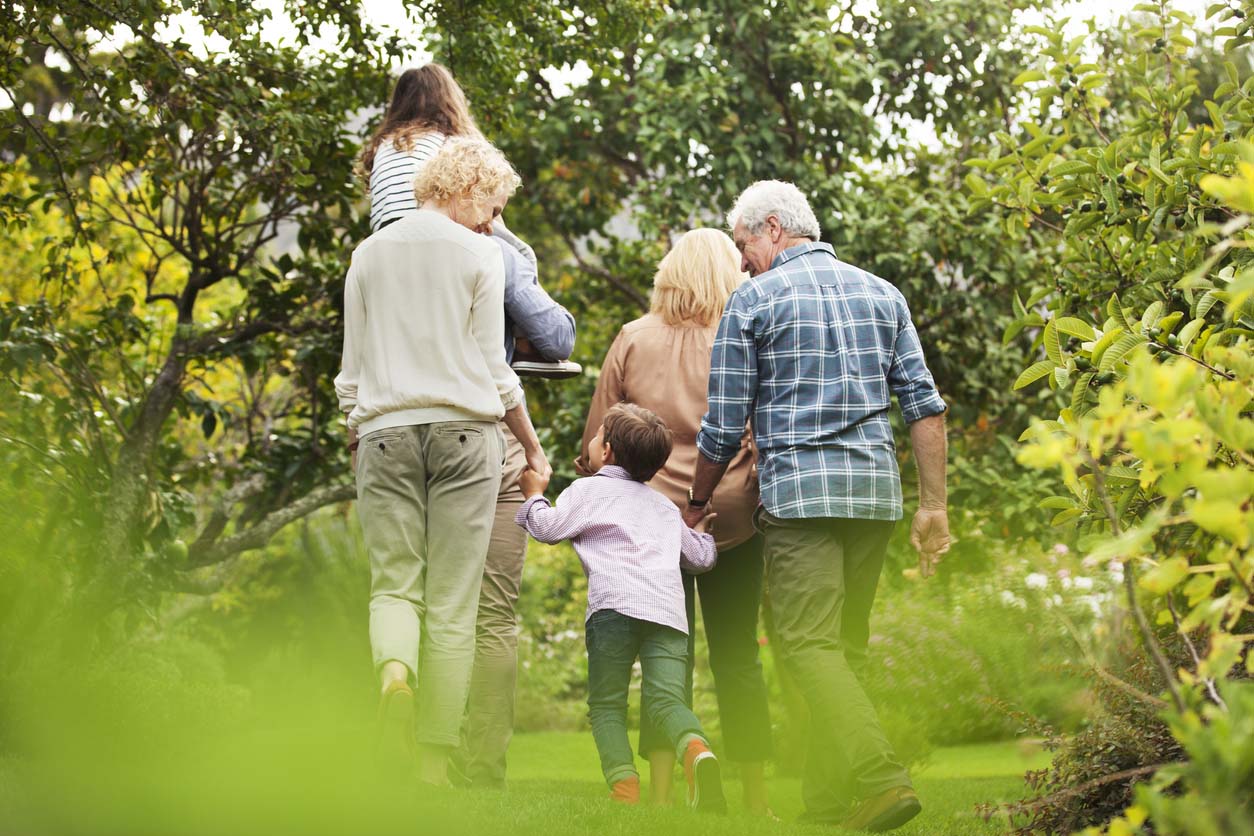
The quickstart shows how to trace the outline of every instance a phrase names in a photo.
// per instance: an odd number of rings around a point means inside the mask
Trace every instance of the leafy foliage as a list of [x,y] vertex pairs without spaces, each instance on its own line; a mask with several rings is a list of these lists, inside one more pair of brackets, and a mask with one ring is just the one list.
[[[1178,731],[1228,708],[1221,694],[1225,680],[1254,672],[1250,647],[1250,602],[1254,589],[1254,516],[1249,499],[1254,492],[1254,368],[1248,214],[1254,207],[1254,158],[1239,138],[1251,134],[1253,80],[1228,62],[1224,79],[1203,102],[1206,121],[1194,121],[1190,107],[1199,93],[1197,72],[1190,63],[1195,43],[1193,17],[1162,4],[1143,4],[1132,21],[1131,50],[1092,55],[1085,35],[1066,40],[1058,27],[1037,30],[1044,44],[1039,62],[1015,80],[1029,89],[1037,105],[1019,137],[1001,131],[997,156],[968,161],[975,170],[967,179],[976,207],[1001,209],[1007,236],[1052,231],[1059,257],[1037,286],[1015,300],[1018,317],[1005,336],[1032,329],[1041,358],[1019,374],[1016,390],[1045,381],[1068,404],[1053,418],[1035,423],[1024,435],[1023,463],[1058,471],[1070,493],[1047,500],[1056,524],[1078,527],[1081,547],[1093,561],[1116,560],[1123,566],[1127,608],[1149,663],[1157,667]],[[1112,787],[1081,770],[1069,777],[1056,773],[1052,785],[1060,809],[1084,800],[1086,787],[1107,793]],[[1071,755],[1097,767],[1096,749],[1110,744],[1100,736],[1080,743]],[[1110,816],[1110,808],[1088,798],[1090,822]],[[1243,19],[1244,6],[1214,6],[1212,14]],[[1182,648],[1178,665],[1164,652],[1162,634]],[[1216,784],[1200,779],[1198,793]],[[1116,819],[1110,832],[1130,826]]]

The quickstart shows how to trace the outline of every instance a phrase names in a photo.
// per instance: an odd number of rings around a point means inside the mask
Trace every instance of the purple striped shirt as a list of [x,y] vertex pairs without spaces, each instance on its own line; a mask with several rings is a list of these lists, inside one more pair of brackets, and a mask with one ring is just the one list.
[[588,603],[586,618],[598,610],[611,609],[621,614],[688,632],[681,568],[693,572],[706,572],[715,565],[716,551],[713,536],[688,529],[674,503],[645,484],[632,480],[623,468],[607,464],[594,476],[576,480],[559,496],[555,507],[542,496],[530,497],[519,510],[515,519],[536,540],[550,544],[570,539],[588,576]]

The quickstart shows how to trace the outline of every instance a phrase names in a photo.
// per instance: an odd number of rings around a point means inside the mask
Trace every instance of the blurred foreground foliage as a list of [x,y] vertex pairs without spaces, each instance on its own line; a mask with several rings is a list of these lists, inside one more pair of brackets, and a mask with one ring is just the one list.
[[[1146,2],[1119,29],[1065,37],[1059,25],[1035,30],[1044,45],[1039,59],[1016,79],[1034,101],[1018,132],[998,131],[996,154],[970,161],[967,182],[976,208],[1000,213],[1008,239],[1052,243],[1057,258],[1015,296],[1018,317],[1005,336],[1034,332],[1038,358],[1017,377],[1016,391],[1046,383],[1063,403],[1024,432],[1020,462],[1061,475],[1067,490],[1044,501],[1056,524],[1076,528],[1087,561],[1119,567],[1123,585],[1121,629],[1091,650],[1092,666],[1105,679],[1103,731],[1065,741],[1051,771],[1037,782],[1039,797],[1022,805],[1023,833],[1068,831],[1094,824],[1114,835],[1138,832],[1197,834],[1249,832],[1254,826],[1249,790],[1254,774],[1246,756],[1217,757],[1217,736],[1248,724],[1248,680],[1254,669],[1254,350],[1254,272],[1249,253],[1254,197],[1254,79],[1241,44],[1249,39],[1249,3],[1220,3],[1207,10],[1219,27],[1209,34],[1189,13]],[[1210,38],[1226,38],[1222,55]]]
[[[695,225],[717,226],[740,188],[773,176],[800,183],[840,257],[891,280],[905,292],[951,414],[954,550],[935,583],[914,583],[903,529],[894,545],[876,615],[874,689],[892,737],[916,763],[933,746],[1038,730],[1061,749],[1016,822],[1046,832],[1114,821],[1109,830],[1199,833],[1245,825],[1239,792],[1249,767],[1221,739],[1247,740],[1252,524],[1249,214],[1254,213],[1251,88],[1244,1],[1208,12],[1233,31],[1212,33],[1164,4],[1148,4],[1130,24],[1068,40],[1059,26],[1027,30],[1017,21],[1046,2],[715,3],[641,3],[410,3],[435,52],[463,81],[484,130],[520,168],[526,185],[507,210],[511,224],[538,249],[545,285],[578,316],[585,378],[530,393],[537,422],[555,463],[572,459],[600,359],[618,327],[644,310],[653,268],[677,234]],[[188,743],[284,717],[297,698],[300,721],[342,728],[369,716],[373,697],[365,635],[366,570],[355,523],[341,504],[353,495],[331,385],[339,354],[339,291],[349,251],[366,232],[352,159],[388,93],[400,39],[371,25],[354,2],[304,2],[291,39],[277,44],[265,29],[270,12],[252,3],[16,4],[0,23],[3,150],[0,197],[0,507],[5,535],[0,542],[0,748],[25,754],[109,745],[159,760],[162,740]],[[582,576],[569,548],[531,548],[522,605],[520,728],[572,728],[583,724]],[[782,750],[796,752],[805,730],[766,646]],[[66,716],[45,710],[68,660],[96,709]],[[221,47],[208,54],[172,24],[189,16]],[[708,670],[698,669],[698,710],[714,719]],[[1022,452],[1012,440],[1036,417]],[[1224,60],[1214,38],[1238,48]]]

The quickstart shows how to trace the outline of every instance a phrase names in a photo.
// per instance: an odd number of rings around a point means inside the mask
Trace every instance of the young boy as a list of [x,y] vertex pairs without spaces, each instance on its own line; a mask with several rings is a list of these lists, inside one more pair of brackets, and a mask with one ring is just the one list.
[[543,495],[548,479],[528,469],[519,480],[526,500],[515,518],[536,540],[552,544],[570,538],[588,577],[586,640],[589,662],[589,719],[612,800],[633,804],[639,802],[639,780],[627,734],[627,697],[633,664],[638,657],[641,664],[643,701],[654,723],[669,737],[685,767],[689,805],[701,811],[726,811],[719,769],[698,720],[683,701],[687,656],[687,626],[680,568],[702,572],[713,567],[716,555],[713,537],[705,532],[715,515],[706,516],[694,531],[686,526],[674,504],[645,484],[671,455],[671,434],[663,421],[647,409],[622,403],[607,412],[603,424],[589,446],[588,459],[596,475],[574,481],[552,507]]

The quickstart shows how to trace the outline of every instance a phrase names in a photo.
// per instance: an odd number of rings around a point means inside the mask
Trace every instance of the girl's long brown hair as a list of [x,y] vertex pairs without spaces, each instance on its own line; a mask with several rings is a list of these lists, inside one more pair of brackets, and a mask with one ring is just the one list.
[[378,147],[384,140],[392,139],[399,150],[408,150],[416,136],[426,132],[437,131],[448,136],[466,135],[476,137],[481,136],[472,116],[464,93],[447,68],[434,61],[419,68],[406,70],[397,81],[382,123],[365,146],[360,159],[359,172],[368,181]]

